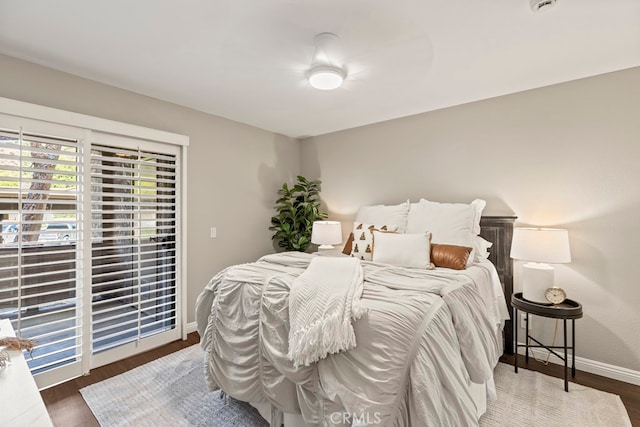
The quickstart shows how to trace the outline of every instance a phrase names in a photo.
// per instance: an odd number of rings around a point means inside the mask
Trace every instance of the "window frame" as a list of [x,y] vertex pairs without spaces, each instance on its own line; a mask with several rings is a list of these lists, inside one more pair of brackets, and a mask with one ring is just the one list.
[[[177,320],[176,330],[179,337],[187,339],[187,282],[186,278],[187,246],[187,177],[186,170],[189,141],[188,136],[63,110],[0,97],[0,113],[7,122],[13,124],[29,121],[33,131],[44,131],[57,126],[70,127],[70,133],[77,136],[81,142],[85,165],[90,165],[91,144],[110,141],[109,146],[116,142],[119,146],[134,138],[141,148],[157,147],[157,144],[163,144],[164,148],[175,151],[177,156],[176,171],[177,204],[176,221],[176,265],[177,294],[176,298]],[[91,369],[102,364],[100,358],[91,357],[90,339],[83,339],[83,354],[80,373],[69,376],[65,372],[49,375],[41,381],[36,378],[39,389],[48,387],[86,373]],[[90,263],[86,262],[78,273],[78,281],[91,283]],[[91,302],[91,292],[82,291],[82,301],[84,308],[84,316],[90,318]],[[131,349],[133,354],[145,351],[163,343],[151,339],[144,345],[138,345]],[[83,209],[85,223],[90,224],[91,197],[82,197]],[[83,337],[91,337],[91,322],[83,322]],[[85,225],[82,238],[83,242],[91,242],[91,229]],[[83,179],[85,183],[90,182],[90,167],[84,167]],[[84,245],[84,251],[91,250],[90,243]]]

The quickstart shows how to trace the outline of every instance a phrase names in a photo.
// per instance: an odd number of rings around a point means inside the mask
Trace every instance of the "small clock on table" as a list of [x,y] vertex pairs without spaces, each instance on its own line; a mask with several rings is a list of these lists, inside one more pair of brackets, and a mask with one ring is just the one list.
[[563,302],[567,299],[567,294],[565,290],[557,286],[553,286],[545,290],[545,298],[551,303],[555,305],[559,304]]

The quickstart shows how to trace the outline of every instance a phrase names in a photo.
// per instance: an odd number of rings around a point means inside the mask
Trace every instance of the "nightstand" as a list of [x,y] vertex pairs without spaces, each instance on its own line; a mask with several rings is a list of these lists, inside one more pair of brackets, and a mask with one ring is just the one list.
[[[515,335],[515,351],[516,355],[514,365],[516,374],[518,371],[518,359],[517,357],[518,347],[525,347],[525,359],[528,363],[529,357],[529,348],[545,348],[553,354],[564,361],[564,379],[565,391],[568,392],[568,349],[572,349],[572,366],[571,370],[572,378],[575,378],[575,319],[579,319],[583,316],[582,305],[575,301],[568,299],[558,305],[537,303],[529,301],[523,298],[521,293],[512,294],[511,302],[514,312],[514,322],[518,320],[518,309],[526,313],[526,339],[524,345],[518,343],[518,328],[514,327]],[[529,314],[562,320],[564,327],[564,346],[546,346],[534,338],[529,335]],[[571,320],[571,336],[572,342],[570,347],[567,343],[567,320]],[[564,357],[557,353],[554,349],[564,349]],[[538,345],[528,345],[530,339]]]

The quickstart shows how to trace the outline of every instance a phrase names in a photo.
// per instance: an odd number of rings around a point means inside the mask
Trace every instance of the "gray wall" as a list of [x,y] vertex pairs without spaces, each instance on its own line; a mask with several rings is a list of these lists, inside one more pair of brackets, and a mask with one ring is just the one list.
[[[301,171],[308,176],[319,176],[323,181],[322,197],[333,219],[349,222],[360,205],[380,203],[398,203],[409,198],[416,202],[421,196],[435,201],[468,202],[478,197],[488,200],[486,214],[514,214],[518,216],[517,225],[555,226],[569,229],[573,263],[556,267],[556,282],[584,306],[585,317],[577,322],[577,356],[640,371],[640,264],[637,252],[640,241],[640,67],[628,70],[510,95],[303,140],[301,151]],[[553,330],[553,323],[534,319],[533,330],[550,340]],[[516,265],[516,289],[520,289],[518,261]]]
[[[60,72],[9,57],[0,55],[0,96],[32,103],[177,133],[190,136],[190,146],[188,150],[188,244],[187,279],[188,322],[195,321],[194,310],[196,297],[212,276],[224,267],[235,263],[252,261],[262,255],[272,252],[271,235],[268,228],[277,190],[284,182],[293,180],[299,171],[299,144],[296,140],[225,119]],[[210,226],[217,226],[218,237],[214,240],[209,237]]]

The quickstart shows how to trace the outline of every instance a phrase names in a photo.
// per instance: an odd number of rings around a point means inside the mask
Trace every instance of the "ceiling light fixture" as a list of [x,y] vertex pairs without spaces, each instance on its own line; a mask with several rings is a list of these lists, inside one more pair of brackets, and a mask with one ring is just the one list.
[[332,33],[320,33],[315,38],[315,50],[310,70],[308,71],[307,75],[310,85],[314,88],[321,90],[333,90],[339,88],[345,79],[347,74],[344,68],[340,66],[341,54],[340,42],[338,36]]
[[323,90],[333,90],[339,88],[343,83],[345,76],[344,72],[341,68],[326,66],[318,66],[311,69],[308,76],[309,83],[316,89]]

